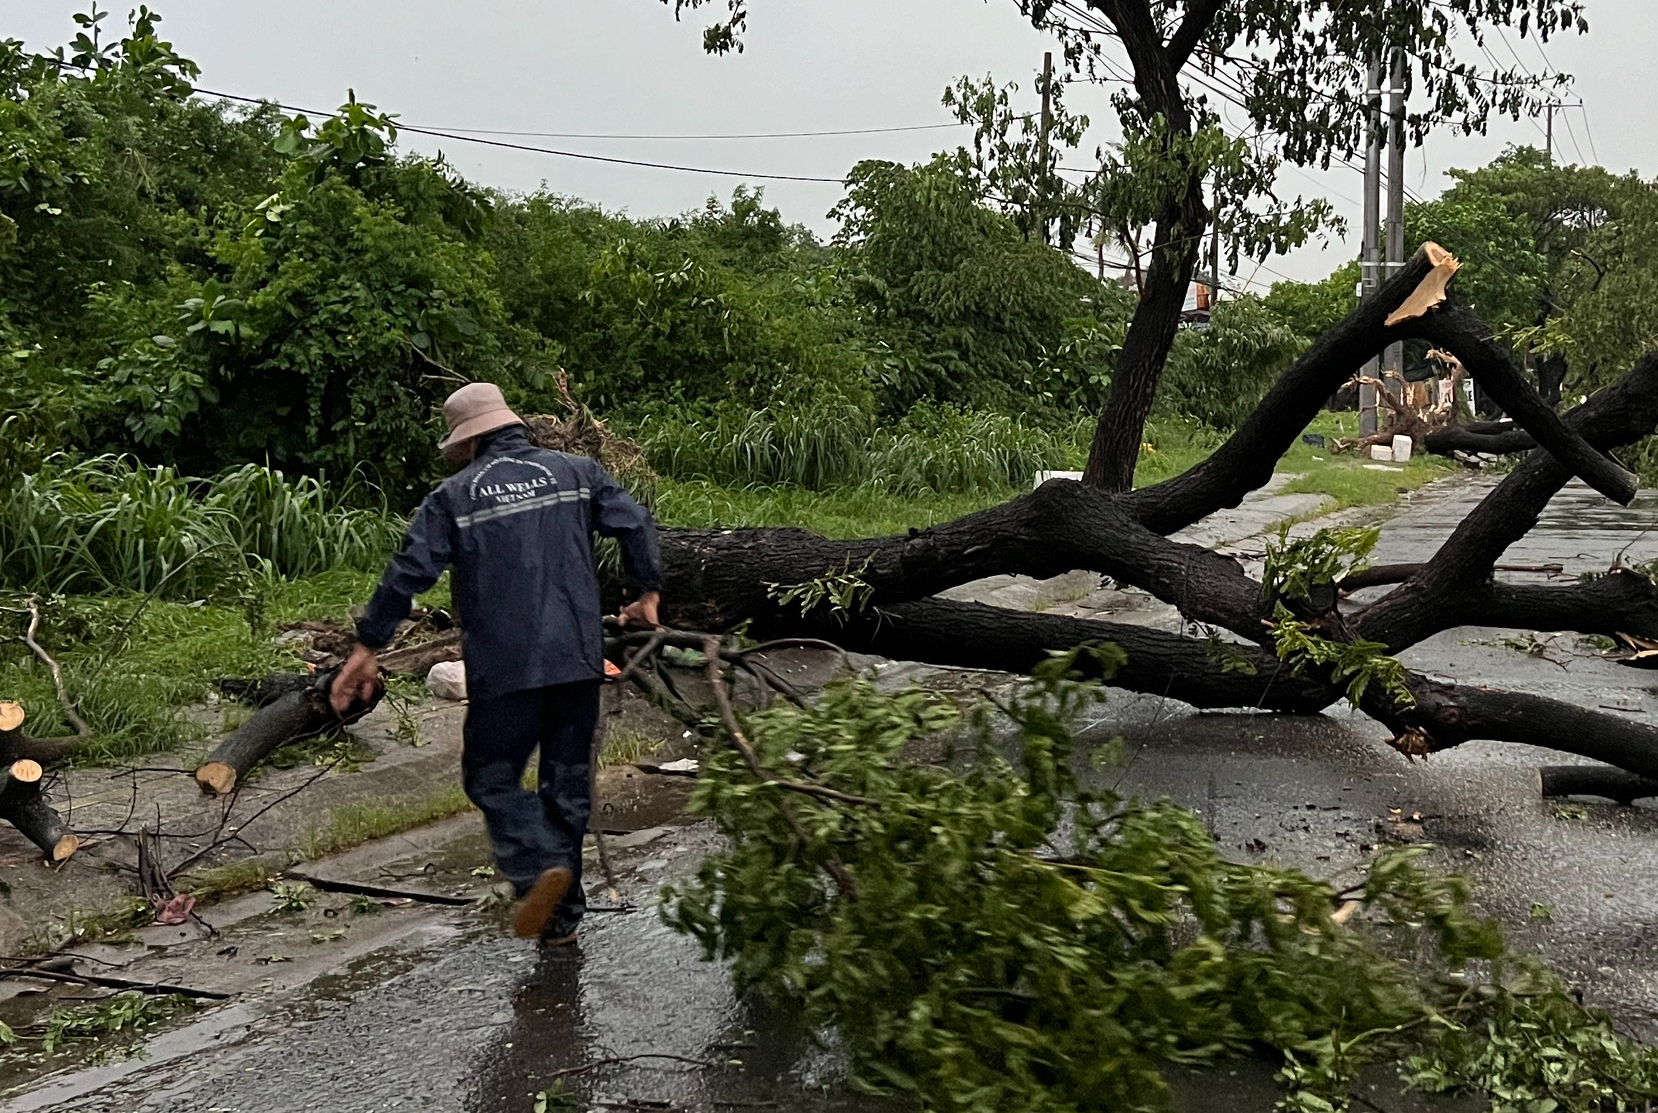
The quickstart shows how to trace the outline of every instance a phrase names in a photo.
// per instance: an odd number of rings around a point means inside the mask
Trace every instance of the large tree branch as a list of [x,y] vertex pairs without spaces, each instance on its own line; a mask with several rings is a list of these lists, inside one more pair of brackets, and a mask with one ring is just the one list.
[[1528,451],[1537,447],[1537,441],[1528,433],[1516,428],[1497,433],[1479,433],[1468,427],[1450,426],[1429,432],[1424,440],[1424,450],[1439,455],[1450,455],[1457,452],[1480,454],[1502,455]]
[[[759,625],[765,635],[798,634],[827,638],[852,650],[952,667],[1026,673],[1055,653],[1089,643],[1110,642],[1125,650],[1126,662],[1109,681],[1113,686],[1173,699],[1201,708],[1253,709],[1313,714],[1340,698],[1340,691],[1313,678],[1295,676],[1267,650],[1247,645],[1213,646],[1210,642],[1142,626],[1012,612],[983,605],[926,600],[899,605],[881,614],[849,616],[843,624],[825,616],[775,615]],[[1479,739],[1530,744],[1591,758],[1646,776],[1658,777],[1658,728],[1547,698],[1479,687],[1442,684],[1409,672],[1405,675],[1416,704],[1402,710],[1374,686],[1360,707],[1396,733],[1395,745],[1417,757]]]
[[1249,637],[1260,637],[1260,620],[1271,612],[1258,582],[1248,577],[1236,560],[1203,547],[1171,541],[1136,522],[1111,495],[1073,482],[1056,480],[1007,503],[906,537],[834,541],[801,530],[662,530],[660,536],[666,576],[664,591],[675,624],[718,630],[786,608],[776,598],[787,587],[822,579],[855,590],[862,600],[879,607],[931,596],[952,587],[996,574],[1018,573],[1043,579],[1082,568],[1143,588],[1197,620],[1233,629]]
[[1225,0],[1190,0],[1183,20],[1169,40],[1164,51],[1168,66],[1177,73],[1185,64],[1212,24]]
[[1525,693],[1474,686],[1450,685],[1412,677],[1418,705],[1408,713],[1383,719],[1396,729],[1413,726],[1423,731],[1428,752],[1437,752],[1469,741],[1482,740],[1525,744],[1583,756],[1648,777],[1658,777],[1658,729],[1639,721]]
[[1507,414],[1568,468],[1605,496],[1627,506],[1638,488],[1638,477],[1598,450],[1543,402],[1541,396],[1529,385],[1506,351],[1494,342],[1490,327],[1468,310],[1454,306],[1446,306],[1403,323],[1406,335],[1423,339],[1456,355],[1468,372]]
[[[1492,567],[1509,547],[1533,529],[1551,498],[1571,479],[1571,472],[1547,451],[1535,450],[1466,516],[1419,574],[1360,614],[1353,624],[1359,636],[1398,648],[1417,643],[1438,630],[1455,625],[1456,600],[1488,581]],[[1643,358],[1624,378],[1567,414],[1564,422],[1589,443],[1605,450],[1649,435],[1658,425],[1658,353]]]
[[1586,583],[1557,586],[1489,581],[1481,591],[1471,593],[1464,604],[1460,624],[1534,630],[1571,630],[1579,633],[1608,635],[1623,633],[1658,639],[1658,588],[1648,577],[1625,569],[1618,569]]
[[1202,708],[1250,708],[1304,714],[1315,713],[1336,699],[1325,687],[1311,680],[1291,677],[1274,655],[1256,646],[1230,644],[1220,652],[1208,641],[1132,623],[1116,623],[1047,614],[1020,613],[981,604],[925,599],[839,620],[821,614],[777,613],[756,626],[761,636],[804,635],[826,639],[853,651],[949,667],[1027,673],[1054,654],[1085,644],[1108,642],[1123,648],[1127,659],[1110,682],[1116,687],[1161,696]]
[[[1177,79],[1178,65],[1172,64],[1163,44],[1160,31],[1148,5],[1142,0],[1088,0],[1088,6],[1100,12],[1111,23],[1123,45],[1134,74],[1136,91],[1145,102],[1148,117],[1162,114],[1171,128],[1184,131],[1189,127],[1189,114]],[[1212,0],[1193,0],[1200,5]]]
[[1489,340],[1490,330],[1470,312],[1442,304],[1390,325],[1386,321],[1408,305],[1433,305],[1433,297],[1456,268],[1456,261],[1437,244],[1425,244],[1378,293],[1326,332],[1275,383],[1235,433],[1207,459],[1177,477],[1124,495],[1124,503],[1138,520],[1157,533],[1174,532],[1220,509],[1237,506],[1248,493],[1266,484],[1281,457],[1331,396],[1370,358],[1394,341],[1426,336],[1457,355],[1481,386],[1517,400],[1516,418],[1536,440],[1594,486],[1624,495],[1634,477],[1594,448],[1543,404],[1514,366]]
[[1331,397],[1362,365],[1398,335],[1384,324],[1387,318],[1428,279],[1438,262],[1429,250],[1423,247],[1371,298],[1326,332],[1273,383],[1262,400],[1238,428],[1212,455],[1179,476],[1123,496],[1124,503],[1138,520],[1157,533],[1170,533],[1195,523],[1218,510],[1238,506],[1249,493],[1268,483],[1279,460]]

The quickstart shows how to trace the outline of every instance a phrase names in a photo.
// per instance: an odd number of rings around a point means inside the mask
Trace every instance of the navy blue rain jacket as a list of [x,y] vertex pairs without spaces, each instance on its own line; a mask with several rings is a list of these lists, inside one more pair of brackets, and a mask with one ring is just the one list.
[[603,677],[602,616],[591,535],[618,537],[628,573],[638,591],[660,590],[660,560],[651,516],[594,459],[535,448],[518,425],[485,436],[474,461],[425,498],[356,629],[361,642],[374,650],[386,645],[409,612],[413,596],[432,588],[446,567],[452,567],[452,596],[462,628],[469,697],[482,700],[532,688]]

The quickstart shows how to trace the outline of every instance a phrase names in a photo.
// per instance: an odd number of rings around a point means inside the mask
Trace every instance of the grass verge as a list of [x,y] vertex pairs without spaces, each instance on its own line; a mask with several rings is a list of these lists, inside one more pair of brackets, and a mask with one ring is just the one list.
[[[117,762],[146,754],[187,749],[225,726],[210,715],[186,713],[209,697],[218,678],[259,676],[303,667],[297,654],[272,640],[281,623],[325,619],[344,620],[351,607],[368,599],[378,576],[370,572],[336,571],[301,580],[260,579],[235,596],[173,602],[128,592],[89,596],[57,596],[42,600],[39,642],[62,666],[66,686],[95,735],[76,755],[76,763],[93,765]],[[40,738],[67,733],[49,670],[20,640],[28,619],[20,600],[0,600],[0,697],[23,703],[30,733]],[[443,607],[448,601],[447,580],[422,601]],[[232,720],[244,712],[226,706]]]
[[463,813],[472,806],[458,783],[447,786],[435,795],[417,800],[390,804],[378,803],[350,804],[332,808],[326,825],[312,827],[300,840],[297,848],[306,858],[313,859],[344,851],[371,840],[397,833]]
[[[1284,493],[1324,494],[1335,501],[1332,510],[1392,504],[1402,494],[1458,472],[1457,466],[1444,458],[1425,454],[1415,455],[1405,465],[1377,465],[1367,457],[1351,453],[1335,456],[1326,448],[1313,446],[1299,439],[1280,461],[1277,470],[1297,475],[1283,489]],[[1327,442],[1339,437],[1356,437],[1357,415],[1325,412],[1306,430],[1310,434],[1322,435]]]

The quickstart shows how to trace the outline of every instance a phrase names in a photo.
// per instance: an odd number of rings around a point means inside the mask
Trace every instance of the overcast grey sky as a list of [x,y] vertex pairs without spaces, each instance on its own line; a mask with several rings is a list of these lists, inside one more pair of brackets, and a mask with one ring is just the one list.
[[[343,101],[347,89],[414,125],[446,129],[490,129],[622,135],[698,135],[892,127],[949,122],[939,93],[961,73],[1018,81],[1027,98],[1046,43],[1019,15],[1012,0],[755,0],[745,53],[714,59],[701,52],[701,20],[678,24],[659,0],[266,0],[152,0],[178,49],[201,64],[203,87],[326,110]],[[1649,0],[1589,0],[1590,33],[1548,44],[1546,64],[1574,75],[1587,110],[1556,117],[1556,148],[1565,160],[1599,161],[1616,171],[1658,172],[1658,121],[1645,80],[1658,31],[1658,7]],[[663,140],[496,137],[508,141],[660,162],[837,179],[860,157],[918,160],[967,138],[967,129],[801,138]],[[727,197],[738,178],[601,164],[405,134],[406,147],[443,153],[471,180],[511,189],[548,188],[642,216],[671,214],[699,205],[712,192]],[[1539,124],[1502,121],[1486,137],[1437,137],[1407,157],[1407,187],[1421,197],[1438,193],[1448,167],[1480,165],[1511,143],[1543,143]],[[0,0],[0,32],[44,50],[68,41],[85,0]],[[761,184],[786,217],[827,233],[826,212],[841,195],[835,183],[772,181]],[[1359,175],[1345,170],[1282,176],[1283,192],[1328,196],[1349,219],[1358,217]],[[1313,280],[1356,252],[1340,241],[1273,260],[1251,277],[1264,285],[1280,275]],[[1537,46],[1512,35],[1493,52],[1541,72],[1546,59]],[[1073,86],[1070,105],[1100,121],[1112,116],[1103,91]],[[111,21],[124,18],[128,5],[116,1]]]

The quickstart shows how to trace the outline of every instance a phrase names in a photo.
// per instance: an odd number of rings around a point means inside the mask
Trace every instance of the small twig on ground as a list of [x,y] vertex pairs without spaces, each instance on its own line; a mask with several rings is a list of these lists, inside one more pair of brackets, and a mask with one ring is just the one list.
[[66,971],[32,967],[0,968],[0,980],[11,978],[22,978],[159,994],[174,994],[212,1000],[229,1000],[233,994],[159,982],[143,982],[138,980],[99,975],[81,975]]
[[663,1060],[701,1068],[714,1068],[721,1064],[678,1055],[662,1053],[643,1053],[631,1055],[604,1057],[578,1066],[561,1069],[547,1076],[550,1080],[582,1074],[612,1066],[622,1065],[645,1060]]
[[318,767],[317,772],[290,790],[275,797],[238,824],[237,834],[225,838],[224,833],[244,786],[239,784],[225,803],[219,824],[213,833],[213,838],[208,845],[198,850],[173,867],[167,874],[169,880],[176,879],[191,866],[216,850],[239,842],[255,854],[260,852],[240,834],[262,815],[308,788],[334,769],[341,759],[334,758]]
[[25,644],[49,669],[56,689],[57,697],[66,719],[75,729],[77,737],[83,742],[91,736],[91,730],[77,712],[67,693],[60,664],[45,651],[34,638],[41,624],[40,601],[39,596],[31,594],[26,603],[30,617],[23,639]]
[[[590,746],[589,765],[589,804],[597,798],[597,777],[606,734],[605,725],[607,717],[603,710],[604,689],[601,685],[600,693],[601,709],[598,727],[594,732]],[[613,903],[619,905],[623,903],[603,830],[596,824],[591,829],[601,869],[606,881],[608,895]],[[655,650],[647,646],[627,667],[633,668],[649,653]]]

